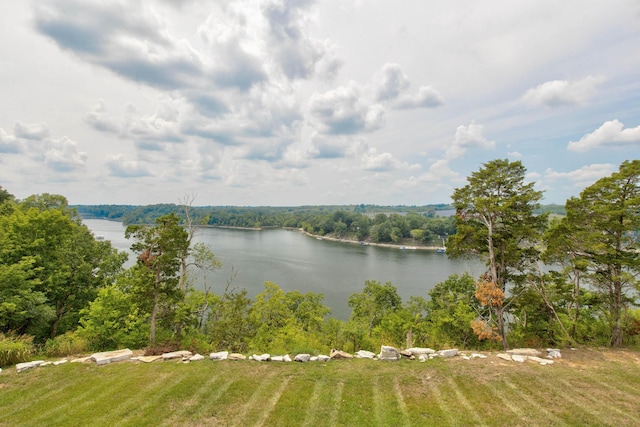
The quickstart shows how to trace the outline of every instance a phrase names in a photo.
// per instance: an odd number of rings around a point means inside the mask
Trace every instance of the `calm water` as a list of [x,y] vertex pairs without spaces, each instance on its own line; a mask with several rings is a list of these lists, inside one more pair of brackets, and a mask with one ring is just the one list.
[[[349,315],[348,298],[352,293],[361,292],[366,280],[376,280],[382,283],[389,281],[396,287],[404,301],[411,296],[427,296],[427,292],[437,283],[443,281],[451,274],[468,272],[475,276],[479,275],[483,269],[479,261],[449,260],[446,255],[428,251],[405,250],[356,245],[320,240],[306,236],[299,232],[279,229],[258,231],[235,230],[207,228],[200,230],[197,240],[207,243],[222,263],[222,269],[207,275],[206,282],[215,293],[222,293],[233,271],[237,273],[232,286],[246,289],[251,297],[264,290],[264,281],[276,282],[283,290],[322,293],[325,297],[324,303],[331,308],[335,318],[346,319]],[[131,242],[124,238],[125,227],[118,222],[88,219],[83,221],[96,235],[104,236],[116,249],[128,251]],[[127,266],[135,261],[131,254]]]

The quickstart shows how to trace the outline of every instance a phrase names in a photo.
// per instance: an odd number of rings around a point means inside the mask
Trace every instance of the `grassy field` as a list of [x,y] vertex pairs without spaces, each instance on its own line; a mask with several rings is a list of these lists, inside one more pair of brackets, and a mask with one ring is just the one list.
[[405,360],[394,362],[363,360],[348,360],[301,364],[293,363],[238,361],[213,362],[208,360],[186,364],[166,361],[147,364],[124,362],[103,366],[77,363],[39,368],[17,374],[14,368],[7,368],[0,375],[0,426],[106,426],[181,425],[204,426],[444,426],[448,425],[539,426],[573,425],[578,426],[619,426],[640,425],[640,353],[627,351],[580,349],[575,351],[565,350],[562,358],[550,367],[528,362],[523,364],[502,361],[493,354],[487,359],[463,360],[459,358],[434,360],[423,363]]

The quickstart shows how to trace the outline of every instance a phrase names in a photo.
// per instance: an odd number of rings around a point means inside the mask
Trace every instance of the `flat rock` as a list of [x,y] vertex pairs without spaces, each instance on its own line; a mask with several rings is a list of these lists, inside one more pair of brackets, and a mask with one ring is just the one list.
[[408,352],[415,356],[417,356],[421,354],[433,354],[437,352],[433,349],[429,348],[411,347],[413,348],[408,348],[403,351]]
[[323,362],[328,362],[331,358],[330,356],[324,355],[319,355],[316,357],[316,361]]
[[229,360],[246,360],[247,358],[247,357],[241,354],[237,353],[230,353],[228,357]]
[[187,359],[193,355],[190,351],[182,350],[181,351],[177,351],[173,352],[165,353],[162,354],[162,359],[164,360],[179,359],[177,358],[183,359]]
[[294,357],[294,361],[297,362],[306,363],[304,362],[309,362],[311,358],[310,354],[299,354]]
[[538,363],[542,365],[552,364],[554,363],[553,360],[545,359],[535,356],[527,356],[527,359],[534,362]]
[[497,357],[503,360],[510,361],[512,361],[512,356],[509,354],[504,353],[500,353],[496,355],[498,356]]
[[89,360],[93,360],[98,365],[105,365],[111,363],[130,359],[133,355],[132,351],[128,349],[122,349],[113,351],[101,352],[92,354],[89,358]]
[[458,350],[456,349],[444,349],[446,350],[441,350],[437,352],[438,355],[445,358],[448,358],[456,356],[458,354]]
[[37,361],[25,362],[16,364],[16,369],[17,373],[20,373],[27,370],[35,368],[43,364],[45,362],[41,360],[35,360]]
[[508,350],[507,353],[514,355],[533,356],[539,356],[543,353],[535,349],[531,348],[515,348],[517,349]]
[[63,359],[58,361],[53,362],[53,365],[56,366],[57,366],[68,363],[68,360],[67,359]]
[[144,356],[138,357],[138,359],[137,360],[144,363],[152,363],[158,360],[161,360],[163,356],[159,355],[154,355],[152,356]]
[[550,348],[546,349],[547,353],[547,358],[552,359],[556,359],[563,358],[559,349],[548,349]]
[[281,356],[273,356],[271,357],[271,361],[278,362],[291,362],[292,360],[289,355],[285,355]]
[[271,360],[271,356],[268,354],[256,355],[254,354],[251,358],[256,361],[263,362],[269,361]]
[[470,356],[470,358],[475,358],[486,359],[487,357],[486,355],[477,353],[472,353]]
[[330,355],[330,359],[337,359],[335,360],[342,359],[352,359],[353,357],[354,356],[346,352],[339,350],[333,350]]
[[223,351],[219,352],[211,352],[209,356],[210,360],[218,361],[216,360],[227,360],[229,357],[229,352],[227,351]]
[[205,359],[204,355],[196,354],[189,358],[189,361],[200,361]]
[[418,356],[418,360],[421,362],[427,362],[425,361],[429,360],[429,355],[427,354],[419,354]]
[[376,355],[375,353],[369,351],[363,350],[358,350],[360,351],[356,352],[355,356],[359,358],[369,359],[373,359]]
[[528,356],[524,355],[517,354],[513,354],[512,353],[511,358],[513,361],[521,363],[525,362],[528,358]]
[[398,360],[402,357],[401,356],[399,352],[395,347],[382,345],[381,348],[380,354],[378,355],[378,359],[381,360]]

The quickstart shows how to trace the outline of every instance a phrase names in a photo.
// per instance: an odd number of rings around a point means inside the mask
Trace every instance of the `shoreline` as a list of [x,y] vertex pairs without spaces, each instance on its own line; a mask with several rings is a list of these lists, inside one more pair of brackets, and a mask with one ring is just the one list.
[[326,236],[322,236],[309,233],[302,229],[297,229],[289,228],[292,230],[296,230],[306,235],[306,236],[315,238],[321,240],[326,240],[341,243],[362,245],[365,246],[372,246],[404,250],[421,250],[436,251],[443,246],[426,246],[406,245],[386,243],[382,243],[366,242],[363,244],[359,241],[355,240]]

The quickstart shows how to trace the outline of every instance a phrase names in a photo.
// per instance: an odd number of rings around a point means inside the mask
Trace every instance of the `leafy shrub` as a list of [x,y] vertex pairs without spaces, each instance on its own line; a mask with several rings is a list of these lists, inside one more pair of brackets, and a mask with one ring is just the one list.
[[29,360],[34,351],[33,342],[33,337],[26,335],[17,335],[0,333],[0,366],[6,366],[11,365]]
[[44,354],[49,357],[59,357],[77,354],[86,353],[89,349],[89,345],[87,340],[76,332],[68,332],[53,339],[46,340],[43,350]]

